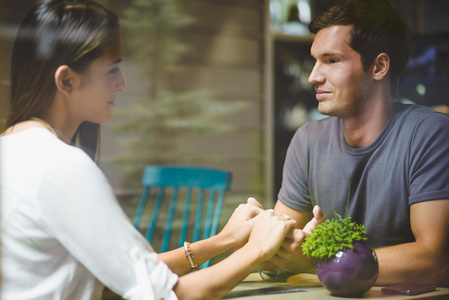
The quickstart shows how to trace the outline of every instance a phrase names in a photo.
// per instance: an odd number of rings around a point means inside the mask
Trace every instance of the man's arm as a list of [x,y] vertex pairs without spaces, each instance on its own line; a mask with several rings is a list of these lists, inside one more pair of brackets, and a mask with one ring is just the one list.
[[376,283],[380,285],[401,282],[440,283],[444,277],[448,274],[449,266],[449,199],[435,200],[422,202],[411,205],[410,211],[411,225],[412,231],[415,237],[415,242],[377,249],[375,250],[379,263],[379,276]]
[[[439,283],[449,274],[449,199],[420,202],[412,205],[410,213],[411,219],[411,227],[416,241],[409,243],[376,249],[375,250],[379,263],[379,276],[375,284],[381,285],[404,282]],[[290,234],[278,252],[271,260],[282,269],[295,273],[304,272],[313,272],[315,261],[308,259],[302,255],[301,244],[305,236],[300,234],[295,238]],[[294,210],[278,201],[275,208],[276,214],[285,214],[296,220],[300,227],[311,218],[311,214]]]
[[293,218],[296,222],[296,227],[301,229],[304,228],[308,221],[309,222],[313,217],[313,213],[311,212],[306,212],[295,210],[289,207],[284,204],[279,200],[277,200],[277,202],[274,208],[275,214],[278,215],[288,215],[292,220]]

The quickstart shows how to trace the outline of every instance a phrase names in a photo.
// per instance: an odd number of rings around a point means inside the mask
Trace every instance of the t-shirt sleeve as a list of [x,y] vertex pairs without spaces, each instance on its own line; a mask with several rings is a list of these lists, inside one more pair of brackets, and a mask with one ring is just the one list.
[[308,212],[312,211],[313,207],[311,203],[307,178],[308,163],[307,160],[307,134],[305,130],[307,126],[307,124],[297,130],[288,148],[283,170],[282,184],[278,196],[279,201],[291,208],[300,211],[304,211]]
[[411,151],[410,158],[411,162],[410,167],[411,168],[409,181],[410,187],[410,191],[409,204],[428,200],[445,199],[449,199],[449,118],[445,115],[435,112],[429,117],[416,124],[414,137],[410,144]]
[[83,265],[104,284],[120,295],[124,295],[128,299],[144,299],[141,293],[143,288],[137,277],[136,262],[131,253],[137,251],[144,260],[147,272],[146,277],[154,294],[152,299],[176,299],[172,290],[177,281],[177,275],[173,274],[165,264],[157,259],[157,255],[146,240],[133,226],[121,208],[107,180],[101,171],[92,160],[79,149],[75,149],[65,159],[59,159],[50,169],[40,187],[38,195],[39,209],[48,232],[53,236]]

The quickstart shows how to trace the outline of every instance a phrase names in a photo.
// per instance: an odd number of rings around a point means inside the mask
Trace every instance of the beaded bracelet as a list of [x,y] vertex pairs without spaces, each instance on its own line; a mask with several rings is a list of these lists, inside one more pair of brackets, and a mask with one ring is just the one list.
[[188,243],[186,240],[184,243],[185,256],[188,258],[192,271],[196,271],[200,269],[194,256],[194,252],[191,250],[189,241]]

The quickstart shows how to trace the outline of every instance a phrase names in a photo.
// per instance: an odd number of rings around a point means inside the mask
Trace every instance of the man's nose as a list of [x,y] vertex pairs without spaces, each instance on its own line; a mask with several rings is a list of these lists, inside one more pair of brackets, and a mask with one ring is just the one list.
[[324,77],[321,70],[322,68],[319,63],[315,63],[315,64],[310,74],[308,79],[309,83],[314,84],[321,83],[324,81]]

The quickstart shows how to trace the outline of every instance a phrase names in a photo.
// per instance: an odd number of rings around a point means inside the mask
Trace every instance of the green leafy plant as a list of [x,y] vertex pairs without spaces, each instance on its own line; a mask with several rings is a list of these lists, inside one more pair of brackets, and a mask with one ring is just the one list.
[[313,230],[311,235],[307,237],[302,245],[303,254],[310,258],[311,257],[322,259],[330,259],[339,251],[354,247],[353,242],[367,239],[365,228],[365,226],[352,221],[352,217],[348,216],[344,218],[336,212],[334,219],[328,219],[323,223],[319,225]]
[[309,258],[326,259],[330,259],[338,252],[348,248],[353,249],[353,242],[356,241],[366,240],[367,236],[365,226],[352,221],[352,218],[348,215],[348,211],[350,195],[350,173],[348,179],[348,193],[345,218],[334,211],[335,217],[332,219],[328,219],[313,230],[310,236],[306,237],[302,246],[303,254]]

